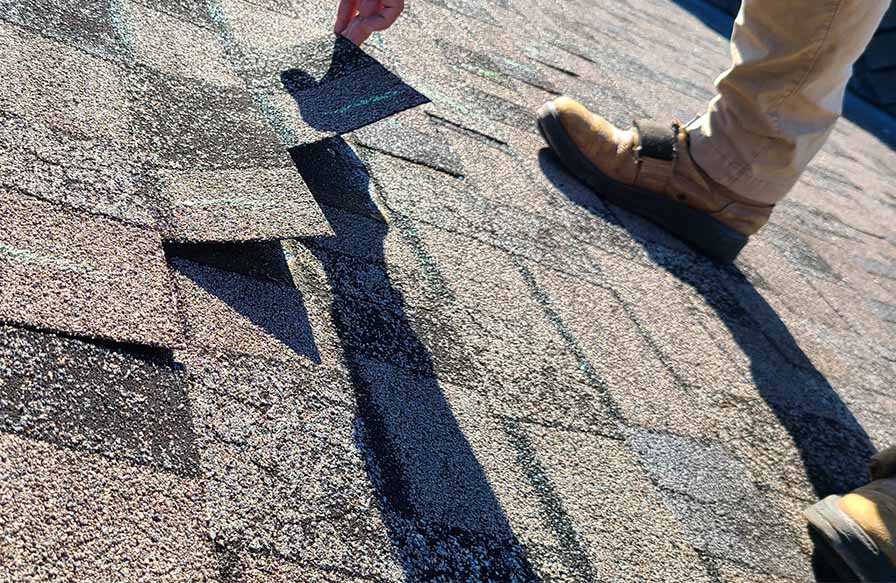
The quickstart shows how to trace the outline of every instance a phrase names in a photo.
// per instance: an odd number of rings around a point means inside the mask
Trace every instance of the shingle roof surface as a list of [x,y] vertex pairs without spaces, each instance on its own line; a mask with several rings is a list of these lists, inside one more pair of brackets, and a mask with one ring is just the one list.
[[0,318],[21,324],[70,333],[129,342],[171,347],[178,339],[174,300],[159,234],[144,227],[127,224],[103,217],[88,215],[49,203],[18,191],[0,190],[0,216],[5,217],[0,237],[0,285],[4,291],[0,299]]
[[[534,110],[557,92],[570,94],[620,124],[635,118],[688,118],[713,96],[711,80],[727,66],[728,44],[675,2],[417,0],[388,33],[374,35],[364,48],[392,74],[352,51],[346,68],[332,66],[334,2],[288,0],[0,0],[0,563],[0,581],[206,581],[264,583],[294,581],[804,581],[814,578],[811,545],[800,512],[820,496],[849,489],[868,478],[864,463],[873,450],[896,443],[894,234],[896,156],[868,133],[843,119],[810,169],[733,267],[713,265],[645,221],[605,204],[562,170],[534,129]],[[349,118],[313,125],[302,91]],[[433,101],[340,137],[334,133],[420,101],[407,86]],[[341,74],[358,71],[386,84],[372,89]]]

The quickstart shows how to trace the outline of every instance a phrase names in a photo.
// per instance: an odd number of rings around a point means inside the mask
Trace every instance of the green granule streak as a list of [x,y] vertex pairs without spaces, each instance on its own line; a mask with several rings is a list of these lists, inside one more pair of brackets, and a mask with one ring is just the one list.
[[272,205],[267,201],[254,201],[237,198],[220,198],[216,199],[194,199],[176,202],[179,206],[192,207],[227,206],[246,208],[262,208]]
[[474,65],[464,64],[461,67],[461,68],[485,78],[494,78],[499,77],[502,75],[500,72],[485,68]]
[[92,271],[91,267],[85,264],[75,263],[61,258],[42,256],[27,250],[21,249],[0,243],[0,252],[16,261],[21,263],[34,265],[53,266],[61,270],[85,273]]
[[383,94],[363,99],[346,105],[336,110],[327,113],[326,115],[343,114],[355,108],[374,104],[391,98],[402,93],[402,89],[396,89]]

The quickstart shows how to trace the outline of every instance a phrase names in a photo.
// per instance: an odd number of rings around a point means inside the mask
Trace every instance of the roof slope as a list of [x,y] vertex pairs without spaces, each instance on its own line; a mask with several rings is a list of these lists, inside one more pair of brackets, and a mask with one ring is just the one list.
[[[287,0],[0,1],[0,323],[0,581],[222,581],[227,582],[444,580],[803,581],[812,577],[811,546],[799,512],[818,497],[866,480],[865,459],[876,449],[896,442],[894,379],[896,156],[863,130],[843,120],[810,170],[733,267],[717,267],[641,219],[607,206],[563,171],[534,130],[534,110],[554,93],[569,93],[620,123],[634,117],[687,118],[712,96],[711,80],[728,65],[725,42],[672,2],[411,1],[396,27],[371,39],[365,49],[393,72],[331,65],[332,2]],[[331,134],[423,101],[410,85],[433,102],[339,137]],[[670,21],[691,39],[690,51],[668,45]]]

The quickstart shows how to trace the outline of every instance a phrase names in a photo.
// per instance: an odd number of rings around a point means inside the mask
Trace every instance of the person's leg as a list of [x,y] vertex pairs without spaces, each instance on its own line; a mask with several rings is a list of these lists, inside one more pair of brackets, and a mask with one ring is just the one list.
[[707,113],[685,128],[676,123],[637,122],[630,130],[622,130],[567,96],[561,96],[538,109],[538,128],[560,161],[604,200],[645,217],[673,233],[700,252],[717,261],[732,261],[752,236],[767,223],[775,204],[791,189],[802,171],[825,141],[841,111],[843,95],[854,61],[861,55],[891,0],[744,0],[731,43],[735,65],[718,80],[719,95],[710,103]]
[[745,198],[761,203],[772,204],[783,198],[796,182],[808,163],[822,146],[841,112],[844,93],[854,63],[868,45],[891,0],[744,0],[731,39],[733,66],[716,81],[718,95],[709,105],[707,113],[690,126],[691,153],[695,161],[711,178]]
[[804,513],[815,535],[821,557],[841,573],[843,579],[853,581],[896,581],[896,445],[875,455],[870,464],[872,482],[841,497],[836,495],[829,496],[806,509]]

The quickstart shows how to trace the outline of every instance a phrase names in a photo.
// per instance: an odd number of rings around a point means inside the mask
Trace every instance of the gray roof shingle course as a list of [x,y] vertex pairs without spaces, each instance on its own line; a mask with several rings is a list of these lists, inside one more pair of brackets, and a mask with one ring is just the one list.
[[179,339],[179,327],[171,303],[173,297],[169,272],[158,234],[145,228],[61,207],[16,191],[1,189],[0,194],[0,215],[4,216],[4,228],[0,233],[0,319],[41,328],[118,341],[172,347]]

